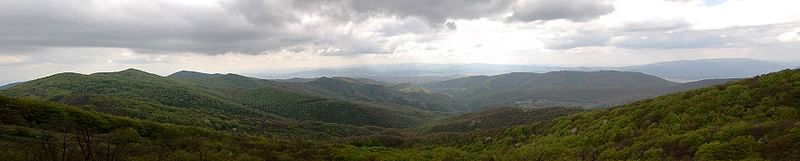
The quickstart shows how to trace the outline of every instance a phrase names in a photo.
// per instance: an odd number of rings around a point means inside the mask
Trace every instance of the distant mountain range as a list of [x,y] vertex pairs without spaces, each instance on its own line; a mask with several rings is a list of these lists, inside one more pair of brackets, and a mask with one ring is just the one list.
[[489,76],[474,76],[432,83],[422,84],[426,89],[437,92],[442,92],[463,103],[472,110],[493,106],[510,105],[529,107],[547,107],[556,106],[579,107],[604,107],[617,105],[636,100],[653,97],[669,93],[683,91],[724,83],[735,79],[708,80],[686,83],[676,83],[654,76],[636,72],[604,71],[587,72],[577,71],[559,71],[543,73],[525,73],[521,72]]
[[706,59],[702,60],[694,60],[676,61],[626,67],[618,68],[615,70],[632,71],[636,71],[676,81],[693,81],[705,79],[730,78],[747,78],[776,71],[783,69],[796,68],[797,64],[786,63],[766,61],[751,59]]
[[286,81],[303,80],[298,78],[335,77],[367,78],[390,83],[412,83],[416,84],[440,81],[472,75],[491,75],[512,72],[521,72],[525,71],[534,72],[544,72],[562,69],[555,67],[520,65],[504,65],[482,64],[420,64],[399,64],[377,65],[369,65],[349,67],[320,69],[296,72],[285,74],[255,74],[261,77],[284,78],[296,78],[294,79],[285,79]]
[[[182,71],[173,74],[167,77],[174,79],[195,84],[214,89],[223,89],[226,93],[237,94],[248,88],[266,88],[279,89],[324,98],[329,98],[354,102],[371,102],[371,104],[379,103],[390,106],[406,106],[431,111],[451,112],[458,111],[465,111],[461,105],[445,95],[437,93],[431,93],[415,85],[409,84],[404,84],[390,85],[386,83],[364,78],[331,77],[331,78],[326,77],[301,81],[290,81],[280,82],[260,79],[231,74],[210,74],[187,71]],[[233,88],[238,90],[231,91]]]
[[685,82],[709,79],[734,78],[746,78],[779,70],[797,67],[798,63],[778,62],[739,58],[726,58],[724,59],[706,59],[673,61],[642,65],[619,67],[590,66],[586,67],[566,67],[535,65],[510,65],[488,64],[406,64],[372,65],[338,68],[320,69],[296,72],[287,74],[257,75],[262,77],[299,78],[332,77],[332,76],[366,78],[391,83],[429,83],[467,76],[484,75],[494,75],[515,72],[528,72],[573,71],[592,71],[611,70],[639,72],[660,77],[672,81]]

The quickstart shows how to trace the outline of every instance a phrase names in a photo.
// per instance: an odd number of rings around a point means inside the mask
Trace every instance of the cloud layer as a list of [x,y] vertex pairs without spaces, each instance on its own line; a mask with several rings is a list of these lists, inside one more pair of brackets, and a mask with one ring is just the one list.
[[406,63],[475,63],[572,65],[576,66],[637,64],[668,60],[729,57],[742,57],[781,60],[799,60],[800,56],[787,51],[798,48],[800,25],[800,1],[784,0],[739,0],[719,1],[687,0],[197,0],[193,1],[171,0],[0,0],[0,74],[13,76],[0,81],[5,82],[33,78],[20,73],[37,73],[41,75],[64,70],[89,72],[129,67],[151,68],[155,71],[169,71],[189,68],[207,70],[212,72],[262,71],[274,69],[303,68],[365,64]]
[[574,0],[568,1],[546,0],[518,0],[513,6],[513,15],[510,17],[515,20],[526,21],[539,21],[546,20],[565,19],[575,21],[587,21],[612,12],[615,10],[614,6],[602,0]]

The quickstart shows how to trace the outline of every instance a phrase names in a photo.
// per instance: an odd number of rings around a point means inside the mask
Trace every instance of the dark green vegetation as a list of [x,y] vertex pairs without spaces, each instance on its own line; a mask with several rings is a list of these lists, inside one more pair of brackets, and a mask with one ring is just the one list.
[[[661,96],[607,109],[581,110],[566,108],[546,108],[531,110],[508,108],[489,109],[484,111],[440,119],[411,129],[347,126],[353,129],[363,129],[363,135],[338,135],[327,137],[289,136],[255,133],[248,131],[219,129],[209,126],[179,125],[105,112],[93,106],[82,104],[67,105],[72,99],[38,96],[50,92],[62,94],[78,91],[84,92],[110,89],[98,88],[67,91],[62,88],[82,81],[53,86],[26,87],[30,82],[11,88],[9,93],[22,92],[28,95],[16,93],[15,97],[26,97],[34,100],[0,97],[0,158],[13,161],[20,160],[570,160],[800,160],[800,70],[785,70],[779,72],[716,86]],[[228,98],[223,89],[234,89],[240,83],[214,83],[208,80],[206,85],[166,79],[187,86],[187,91],[202,90],[191,96],[218,100],[222,103],[233,102],[243,109],[248,109],[268,115],[272,112],[256,108],[246,101]],[[142,94],[131,88],[122,93],[103,93],[109,97],[118,97]],[[180,106],[180,108],[214,111],[213,107]],[[290,118],[286,118],[293,127],[307,126]],[[292,88],[277,86],[269,89],[284,91]],[[254,99],[252,104],[276,101]],[[165,98],[148,98],[160,104]],[[337,127],[345,125],[314,122]],[[260,89],[275,85],[271,83],[254,89]],[[34,89],[26,92],[19,91],[24,87]],[[39,97],[62,103],[49,103]],[[308,98],[303,92],[291,92]],[[49,92],[34,92],[39,90],[49,90]],[[250,90],[236,89],[244,93]]]
[[397,105],[409,106],[424,110],[447,112],[460,111],[465,111],[462,105],[449,97],[439,93],[431,93],[424,89],[410,84],[401,84],[390,86],[372,81],[340,77],[329,78],[323,77],[307,83],[297,84],[292,84],[293,87],[321,95],[341,97],[341,99],[348,99],[358,101],[378,102]]
[[459,101],[463,102],[469,109],[478,109],[484,107],[500,105],[510,105],[536,107],[565,106],[570,107],[605,107],[617,105],[641,99],[648,98],[674,92],[683,91],[723,83],[730,80],[709,80],[687,83],[677,83],[665,80],[654,76],[633,72],[603,71],[594,72],[560,71],[559,72],[537,73],[512,73],[493,76],[479,76],[467,77],[422,85],[430,90],[444,93]]
[[475,112],[442,119],[434,121],[421,125],[417,128],[420,132],[427,133],[454,132],[467,132],[487,130],[492,130],[519,125],[530,124],[551,120],[555,118],[583,111],[579,109],[575,108],[554,107],[531,109],[523,109],[511,107],[497,107]]
[[[403,109],[396,109],[366,104],[360,104],[307,95],[284,90],[277,86],[273,86],[272,82],[233,75],[212,75],[220,77],[202,79],[200,85],[187,81],[167,78],[132,69],[119,72],[85,75],[74,73],[63,73],[36,80],[23,83],[1,92],[5,96],[53,101],[110,114],[179,125],[204,127],[220,130],[242,130],[254,132],[277,132],[291,134],[299,133],[308,134],[330,130],[343,130],[338,133],[352,133],[348,131],[369,131],[362,128],[357,128],[348,125],[364,126],[368,125],[386,127],[410,127],[420,122],[427,113],[423,112]],[[315,126],[305,126],[310,123]]]
[[[193,72],[178,72],[167,77],[167,78],[187,83],[220,93],[228,97],[233,101],[242,103],[244,106],[259,109],[263,109],[268,112],[291,118],[302,120],[309,120],[343,124],[380,126],[385,127],[408,127],[413,126],[433,114],[428,111],[417,110],[412,107],[408,107],[378,104],[371,102],[346,101],[346,98],[336,96],[337,93],[320,93],[323,89],[308,87],[307,83],[283,83],[231,74],[208,74]],[[375,85],[384,89],[384,86]],[[372,96],[377,96],[373,92]]]

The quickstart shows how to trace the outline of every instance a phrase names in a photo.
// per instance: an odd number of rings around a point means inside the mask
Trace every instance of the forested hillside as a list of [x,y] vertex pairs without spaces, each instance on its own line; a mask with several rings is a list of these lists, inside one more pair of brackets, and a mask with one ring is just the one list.
[[355,79],[338,77],[334,78],[327,78],[323,77],[307,83],[301,84],[295,84],[295,86],[324,95],[338,96],[347,99],[352,99],[360,101],[378,102],[392,104],[416,107],[416,108],[424,110],[447,112],[454,112],[465,111],[462,105],[444,94],[436,93],[432,93],[409,84],[402,85],[388,86],[384,84],[378,84],[356,80]]
[[[183,71],[170,75],[168,78],[200,85],[206,87],[223,91],[224,93],[237,95],[243,92],[240,90],[250,90],[264,88],[280,89],[325,98],[347,100],[352,102],[375,103],[400,110],[405,109],[400,106],[406,106],[428,111],[451,112],[464,111],[463,106],[459,103],[445,95],[438,93],[431,93],[413,85],[390,85],[385,83],[363,78],[353,78],[337,77],[329,78],[325,77],[303,82],[278,82],[248,77],[232,74],[208,74],[196,72]],[[408,89],[416,88],[416,90],[410,90]]]
[[606,71],[587,72],[575,71],[559,71],[544,73],[512,73],[493,76],[474,76],[421,85],[432,91],[444,93],[465,104],[468,108],[473,110],[491,106],[506,105],[511,105],[535,108],[558,106],[595,108],[600,107],[608,107],[646,98],[718,84],[724,83],[731,80],[708,80],[686,83],[676,83],[657,77],[640,73],[632,72]]
[[367,104],[361,104],[306,95],[282,89],[262,81],[234,75],[224,75],[215,79],[203,80],[201,85],[166,78],[134,69],[124,71],[86,75],[74,73],[63,73],[32,81],[22,83],[12,88],[0,92],[4,95],[15,97],[54,101],[116,115],[181,125],[205,127],[221,130],[244,130],[294,133],[286,129],[293,129],[299,121],[314,121],[362,126],[403,127],[413,126],[423,119],[425,112],[406,111]]
[[[434,114],[424,110],[417,110],[412,107],[408,107],[395,104],[386,104],[378,100],[351,101],[356,99],[340,96],[335,92],[308,86],[306,83],[284,83],[232,74],[209,74],[183,71],[171,75],[166,78],[183,82],[221,93],[230,99],[251,108],[264,109],[268,112],[295,119],[320,121],[334,123],[360,125],[370,125],[388,127],[409,127],[413,126]],[[378,86],[375,88],[387,90],[383,86],[371,84],[367,85],[361,84],[346,84],[352,86]],[[369,97],[377,97],[374,93]]]
[[403,147],[411,147],[406,152],[427,147],[451,148],[454,160],[800,160],[800,88],[800,70],[787,70],[732,83],[658,97],[608,109],[600,109],[582,112],[544,122],[539,122],[491,131],[476,132],[464,134],[441,133],[416,137],[418,140],[400,143],[382,144]]
[[[111,115],[81,106],[70,106],[40,101],[0,97],[0,158],[13,161],[20,160],[218,160],[222,158],[233,160],[570,160],[800,160],[800,74],[800,70],[785,70],[779,72],[725,84],[633,102],[622,106],[584,111],[566,108],[550,108],[533,110],[502,108],[444,118],[413,129],[379,128],[368,128],[363,135],[344,135],[329,137],[285,136],[253,133],[245,131],[220,130],[204,127],[175,125]],[[524,118],[527,120],[509,121],[514,118]]]

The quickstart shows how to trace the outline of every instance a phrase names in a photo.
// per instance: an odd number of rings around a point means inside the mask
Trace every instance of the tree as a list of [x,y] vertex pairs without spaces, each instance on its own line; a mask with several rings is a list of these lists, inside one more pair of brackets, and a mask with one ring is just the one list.
[[759,153],[761,145],[757,142],[750,136],[739,136],[727,142],[722,142],[716,141],[709,143],[704,144],[699,147],[697,153],[696,151],[695,158],[698,160],[705,161],[728,160],[755,159],[760,157]]
[[140,136],[136,130],[131,128],[120,128],[115,130],[105,135],[106,147],[105,153],[106,155],[105,161],[116,161],[123,157],[122,154],[126,154],[128,150],[127,147],[129,144],[138,142],[141,139]]

